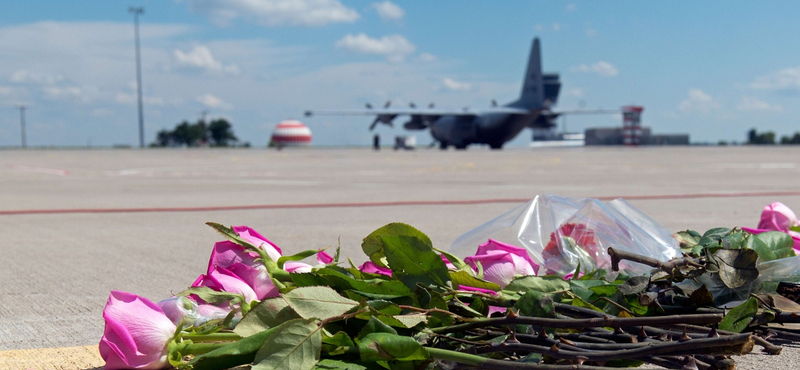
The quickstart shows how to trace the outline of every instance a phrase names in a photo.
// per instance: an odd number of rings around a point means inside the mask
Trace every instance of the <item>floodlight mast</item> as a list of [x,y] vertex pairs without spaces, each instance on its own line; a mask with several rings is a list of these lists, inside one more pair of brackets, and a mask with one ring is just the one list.
[[138,112],[139,138],[140,148],[144,148],[144,127],[143,112],[142,89],[141,66],[140,50],[139,31],[139,15],[144,12],[144,7],[129,7],[129,12],[134,14],[135,39],[136,61],[137,88],[138,104]]
[[21,146],[23,149],[27,147],[26,139],[26,135],[25,118],[24,112],[27,107],[21,104],[16,106],[20,111],[20,116],[21,138]]

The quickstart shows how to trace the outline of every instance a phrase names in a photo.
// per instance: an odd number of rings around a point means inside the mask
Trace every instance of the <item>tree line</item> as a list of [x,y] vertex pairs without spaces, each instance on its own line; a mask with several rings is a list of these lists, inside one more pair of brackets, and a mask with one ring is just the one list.
[[155,141],[149,146],[154,147],[198,147],[202,146],[221,147],[240,146],[249,147],[250,143],[246,142],[239,145],[239,141],[233,132],[232,126],[225,118],[218,118],[207,123],[202,118],[195,123],[189,123],[187,120],[177,124],[173,130],[164,129],[158,132]]
[[[776,135],[773,131],[762,132],[760,133],[754,128],[748,132],[748,144],[759,145],[776,145]],[[796,132],[793,136],[782,136],[780,139],[780,145],[796,145],[800,144],[800,132]]]

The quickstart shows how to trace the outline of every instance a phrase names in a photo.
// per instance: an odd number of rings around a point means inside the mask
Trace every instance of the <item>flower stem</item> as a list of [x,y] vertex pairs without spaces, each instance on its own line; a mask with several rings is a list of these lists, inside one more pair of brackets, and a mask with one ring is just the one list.
[[553,365],[529,363],[515,361],[491,359],[466,353],[436,348],[425,347],[431,357],[443,360],[451,361],[455,362],[479,369],[508,370],[564,370],[568,369],[573,370],[606,370],[606,367],[579,365]]
[[205,334],[182,334],[181,338],[185,340],[190,340],[195,343],[204,342],[233,342],[242,339],[242,337],[235,333],[227,332],[215,332],[217,333]]

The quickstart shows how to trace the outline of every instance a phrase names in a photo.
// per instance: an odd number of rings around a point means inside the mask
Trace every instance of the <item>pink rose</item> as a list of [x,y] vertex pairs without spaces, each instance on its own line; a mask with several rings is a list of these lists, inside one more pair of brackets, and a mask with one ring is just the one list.
[[774,202],[769,205],[765,206],[761,215],[761,219],[757,228],[762,229],[775,231],[788,232],[790,227],[797,226],[799,223],[796,215],[791,209],[782,203],[778,202]]
[[111,291],[109,298],[103,312],[105,323],[104,334],[99,344],[99,352],[106,363],[104,369],[163,369],[169,366],[167,359],[167,344],[172,338],[176,330],[176,326],[155,303],[145,298],[129,293],[118,291]]
[[242,295],[247,303],[249,303],[255,300],[259,300],[258,296],[252,287],[238,276],[234,272],[221,267],[216,267],[209,273],[205,275],[201,275],[192,285],[192,287],[208,287],[214,290],[238,294]]
[[378,266],[378,265],[371,261],[367,261],[360,266],[359,269],[362,272],[373,274],[378,274],[387,276],[391,277],[392,273],[391,269]]
[[224,269],[236,276],[239,280],[244,281],[255,293],[256,299],[261,300],[268,297],[273,297],[280,294],[274,285],[263,263],[256,261],[258,255],[252,252],[247,252],[244,247],[229,241],[217,242],[212,251],[208,266],[207,275],[210,275],[214,269]]
[[194,316],[197,309],[197,303],[186,297],[177,296],[163,300],[156,303],[170,320],[176,325],[183,323],[190,326],[194,321]]
[[[284,263],[283,268],[286,271],[292,273],[307,273],[312,272],[313,266],[306,263],[295,261],[288,261]],[[335,259],[320,249],[316,255],[318,265],[324,265],[332,263]]]
[[475,255],[465,258],[464,261],[470,264],[473,269],[477,270],[477,263],[480,262],[483,268],[483,279],[497,284],[504,288],[507,285],[517,276],[535,275],[538,271],[539,265],[534,262],[528,254],[526,249],[499,242],[490,238],[487,242],[479,246]]
[[276,261],[281,257],[282,253],[281,249],[273,243],[251,228],[247,226],[234,226],[233,230],[243,239],[254,246],[261,247],[266,251],[269,257]]

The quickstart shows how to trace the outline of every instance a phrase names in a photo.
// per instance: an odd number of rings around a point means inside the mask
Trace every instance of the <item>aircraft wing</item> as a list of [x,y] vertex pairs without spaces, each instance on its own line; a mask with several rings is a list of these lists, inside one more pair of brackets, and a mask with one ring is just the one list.
[[621,109],[612,110],[604,109],[596,109],[592,110],[575,110],[553,111],[543,111],[542,114],[547,115],[553,115],[557,116],[567,114],[567,115],[578,114],[615,114],[622,113]]
[[407,115],[412,116],[416,115],[427,116],[474,116],[491,113],[508,114],[518,114],[522,115],[534,113],[532,111],[525,109],[506,107],[495,107],[491,108],[476,110],[470,109],[456,110],[425,108],[417,109],[413,108],[401,109],[370,109],[348,110],[309,110],[305,112],[305,116],[322,115],[344,115],[387,116],[394,116]]

